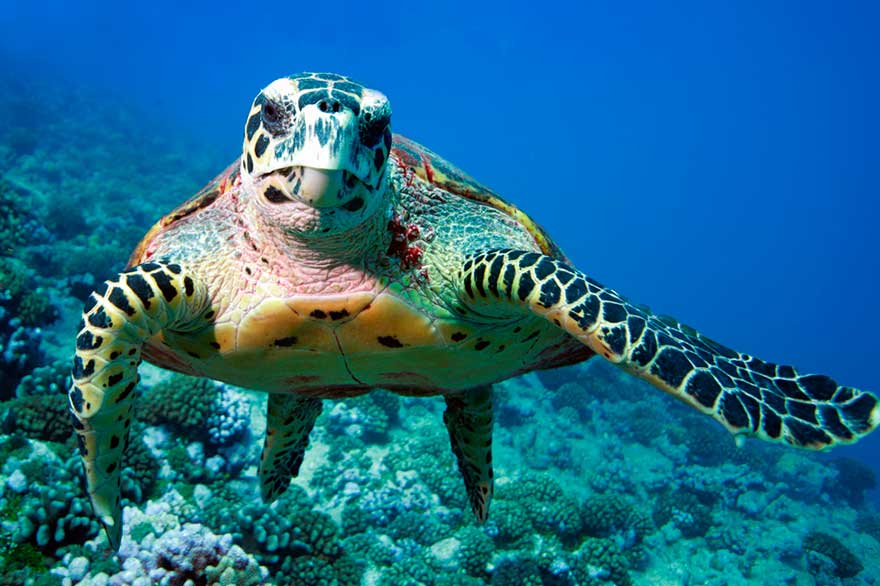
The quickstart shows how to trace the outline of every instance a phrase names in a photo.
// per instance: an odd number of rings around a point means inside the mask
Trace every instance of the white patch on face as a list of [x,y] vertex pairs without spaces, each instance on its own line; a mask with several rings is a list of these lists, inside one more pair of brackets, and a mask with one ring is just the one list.
[[288,78],[281,78],[274,81],[264,88],[262,92],[264,95],[271,99],[281,99],[282,96],[293,94],[296,90],[294,81]]

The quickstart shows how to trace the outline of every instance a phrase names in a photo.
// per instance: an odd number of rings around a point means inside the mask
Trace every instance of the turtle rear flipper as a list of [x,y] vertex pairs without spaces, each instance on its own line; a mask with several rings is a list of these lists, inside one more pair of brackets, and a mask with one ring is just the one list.
[[76,344],[72,373],[73,384],[69,392],[71,414],[85,468],[88,492],[96,514],[106,529],[111,546],[118,549],[122,531],[120,493],[122,459],[128,444],[134,390],[139,378],[137,371],[144,342],[165,328],[185,328],[201,319],[211,308],[206,286],[175,264],[147,263],[126,271],[91,294],[84,309]]
[[772,364],[728,348],[669,318],[651,314],[646,308],[637,306],[563,262],[540,253],[512,250],[492,250],[467,258],[462,271],[462,297],[471,304],[506,302],[529,310],[558,325],[603,357],[717,419],[734,434],[756,436],[764,440],[784,442],[795,446],[820,449],[839,443],[851,443],[880,425],[880,412],[877,397],[870,393],[839,385],[826,375],[800,374],[792,367]]
[[322,408],[322,402],[316,398],[271,393],[268,398],[267,413],[267,430],[259,468],[259,474],[262,500],[268,504],[275,500],[288,489],[291,479],[298,474],[309,440],[309,435]]
[[447,408],[444,414],[444,422],[449,433],[451,446],[456,457],[460,473],[464,480],[470,504],[477,521],[482,524],[488,518],[489,508],[494,491],[494,476],[492,461],[493,394],[491,386],[485,386],[445,396]]

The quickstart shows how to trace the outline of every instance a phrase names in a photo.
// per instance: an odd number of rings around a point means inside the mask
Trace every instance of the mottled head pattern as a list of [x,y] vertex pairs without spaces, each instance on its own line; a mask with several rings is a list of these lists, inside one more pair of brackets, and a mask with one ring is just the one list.
[[243,153],[241,165],[243,181],[252,182],[255,193],[278,219],[293,218],[294,231],[326,233],[345,229],[357,224],[375,211],[382,199],[386,184],[386,165],[392,141],[390,126],[391,108],[386,96],[342,76],[326,73],[307,73],[279,79],[270,84],[255,98],[245,126]]

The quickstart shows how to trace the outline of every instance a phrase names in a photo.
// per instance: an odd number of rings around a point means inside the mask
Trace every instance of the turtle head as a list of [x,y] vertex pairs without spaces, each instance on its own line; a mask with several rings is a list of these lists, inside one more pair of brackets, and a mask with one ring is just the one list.
[[260,92],[253,102],[246,124],[241,165],[242,177],[253,181],[253,192],[273,216],[289,218],[298,228],[325,232],[354,225],[376,210],[383,198],[386,184],[386,165],[391,145],[390,104],[384,95],[336,74],[317,73],[297,75],[276,80]]

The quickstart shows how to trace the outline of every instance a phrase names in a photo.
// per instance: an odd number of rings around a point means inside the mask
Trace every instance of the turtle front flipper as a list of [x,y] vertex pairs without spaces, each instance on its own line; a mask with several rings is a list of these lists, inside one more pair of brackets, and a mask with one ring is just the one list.
[[289,487],[291,478],[298,474],[309,440],[309,435],[322,409],[322,402],[315,398],[273,393],[268,396],[266,437],[259,467],[259,474],[262,500],[269,504],[283,494]]
[[826,375],[800,374],[792,367],[772,364],[728,348],[669,318],[651,314],[646,308],[637,306],[561,261],[538,253],[504,249],[487,251],[467,258],[461,272],[461,297],[468,303],[476,305],[507,303],[535,313],[558,325],[598,354],[720,421],[728,430],[737,435],[753,435],[765,440],[784,442],[795,446],[820,449],[839,443],[852,443],[875,428],[880,421],[877,397],[870,393],[839,385]]
[[494,491],[494,478],[492,464],[492,446],[493,406],[491,386],[485,386],[445,396],[447,408],[444,414],[444,421],[448,430],[452,449],[456,457],[460,473],[464,480],[470,504],[478,522],[482,523],[488,518],[490,502]]
[[126,271],[91,294],[85,306],[76,343],[72,372],[73,383],[69,393],[70,409],[85,469],[88,492],[96,514],[105,527],[112,548],[118,548],[121,536],[121,513],[120,492],[122,459],[128,443],[134,390],[139,378],[137,371],[144,342],[164,329],[185,330],[193,324],[203,325],[200,321],[211,308],[206,287],[177,264],[147,263]]

